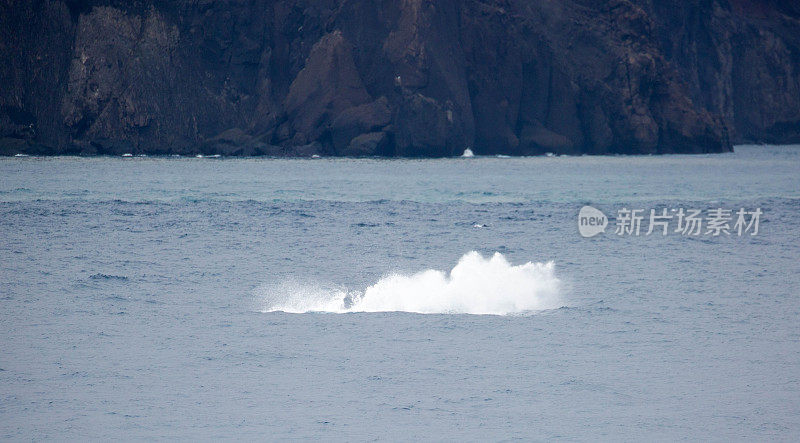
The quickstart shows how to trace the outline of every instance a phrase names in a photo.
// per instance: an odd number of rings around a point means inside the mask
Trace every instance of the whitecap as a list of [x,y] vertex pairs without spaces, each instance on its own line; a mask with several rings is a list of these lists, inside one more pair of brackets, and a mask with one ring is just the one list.
[[429,314],[481,314],[504,315],[557,308],[562,306],[560,295],[562,283],[555,275],[554,262],[542,263],[527,262],[521,265],[511,265],[501,253],[496,253],[488,259],[473,251],[464,255],[449,273],[431,269],[409,275],[395,273],[386,276],[362,291],[287,282],[276,285],[265,285],[255,292],[260,311],[297,313],[320,312],[342,313],[357,312],[407,312]]

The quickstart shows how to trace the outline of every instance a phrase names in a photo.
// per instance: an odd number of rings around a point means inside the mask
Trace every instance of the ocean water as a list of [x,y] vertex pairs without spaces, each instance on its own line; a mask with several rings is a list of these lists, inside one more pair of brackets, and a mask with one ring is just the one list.
[[[322,159],[72,158],[2,158],[0,169],[0,440],[154,439],[495,440],[799,440],[800,427],[800,146],[739,146],[733,154],[695,156],[490,158],[419,160]],[[721,208],[762,208],[758,235],[614,235],[619,209]],[[592,205],[612,218],[606,233],[587,239],[578,234],[577,214],[583,205]]]

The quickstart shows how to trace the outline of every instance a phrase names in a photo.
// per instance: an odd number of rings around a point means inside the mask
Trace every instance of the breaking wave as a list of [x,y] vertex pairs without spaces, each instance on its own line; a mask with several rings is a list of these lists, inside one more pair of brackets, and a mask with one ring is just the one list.
[[320,312],[344,313],[353,312],[391,312],[396,311],[431,314],[437,313],[452,314],[486,314],[503,315],[556,308],[560,307],[561,282],[555,275],[553,262],[543,263],[530,262],[520,265],[511,265],[502,254],[496,253],[488,259],[473,251],[464,255],[449,273],[436,270],[428,270],[411,275],[393,274],[387,276],[362,291],[355,291],[339,288],[328,288],[287,282],[279,285],[262,287],[257,294],[262,312],[274,312],[279,311],[293,313]]

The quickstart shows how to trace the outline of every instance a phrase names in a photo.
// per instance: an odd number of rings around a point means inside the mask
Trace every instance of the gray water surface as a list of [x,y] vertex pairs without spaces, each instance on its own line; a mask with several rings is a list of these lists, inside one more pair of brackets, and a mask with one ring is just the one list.
[[[0,438],[12,440],[214,438],[363,440],[604,439],[798,440],[800,425],[800,147],[745,146],[730,154],[701,156],[497,158],[423,160],[118,158],[0,158]],[[393,272],[409,275],[426,270],[449,271],[468,251],[502,254],[512,265],[552,261],[562,286],[558,308],[505,315],[421,314],[407,312],[290,314],[270,311],[271,290],[288,282],[333,293],[334,289],[361,292]],[[621,208],[761,208],[764,212],[757,236],[616,236],[612,230],[588,240],[577,233],[577,212],[588,203],[611,215]]]

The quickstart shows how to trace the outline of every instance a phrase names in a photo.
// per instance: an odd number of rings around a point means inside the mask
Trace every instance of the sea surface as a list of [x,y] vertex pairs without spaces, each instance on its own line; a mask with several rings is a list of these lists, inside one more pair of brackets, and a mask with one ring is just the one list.
[[[738,146],[735,153],[697,156],[401,159],[0,158],[0,440],[218,439],[427,440],[767,440],[800,440],[800,146]],[[616,235],[621,209],[670,210],[763,210],[757,235],[669,233]],[[610,217],[606,232],[587,239],[578,234],[578,211],[589,204]]]

